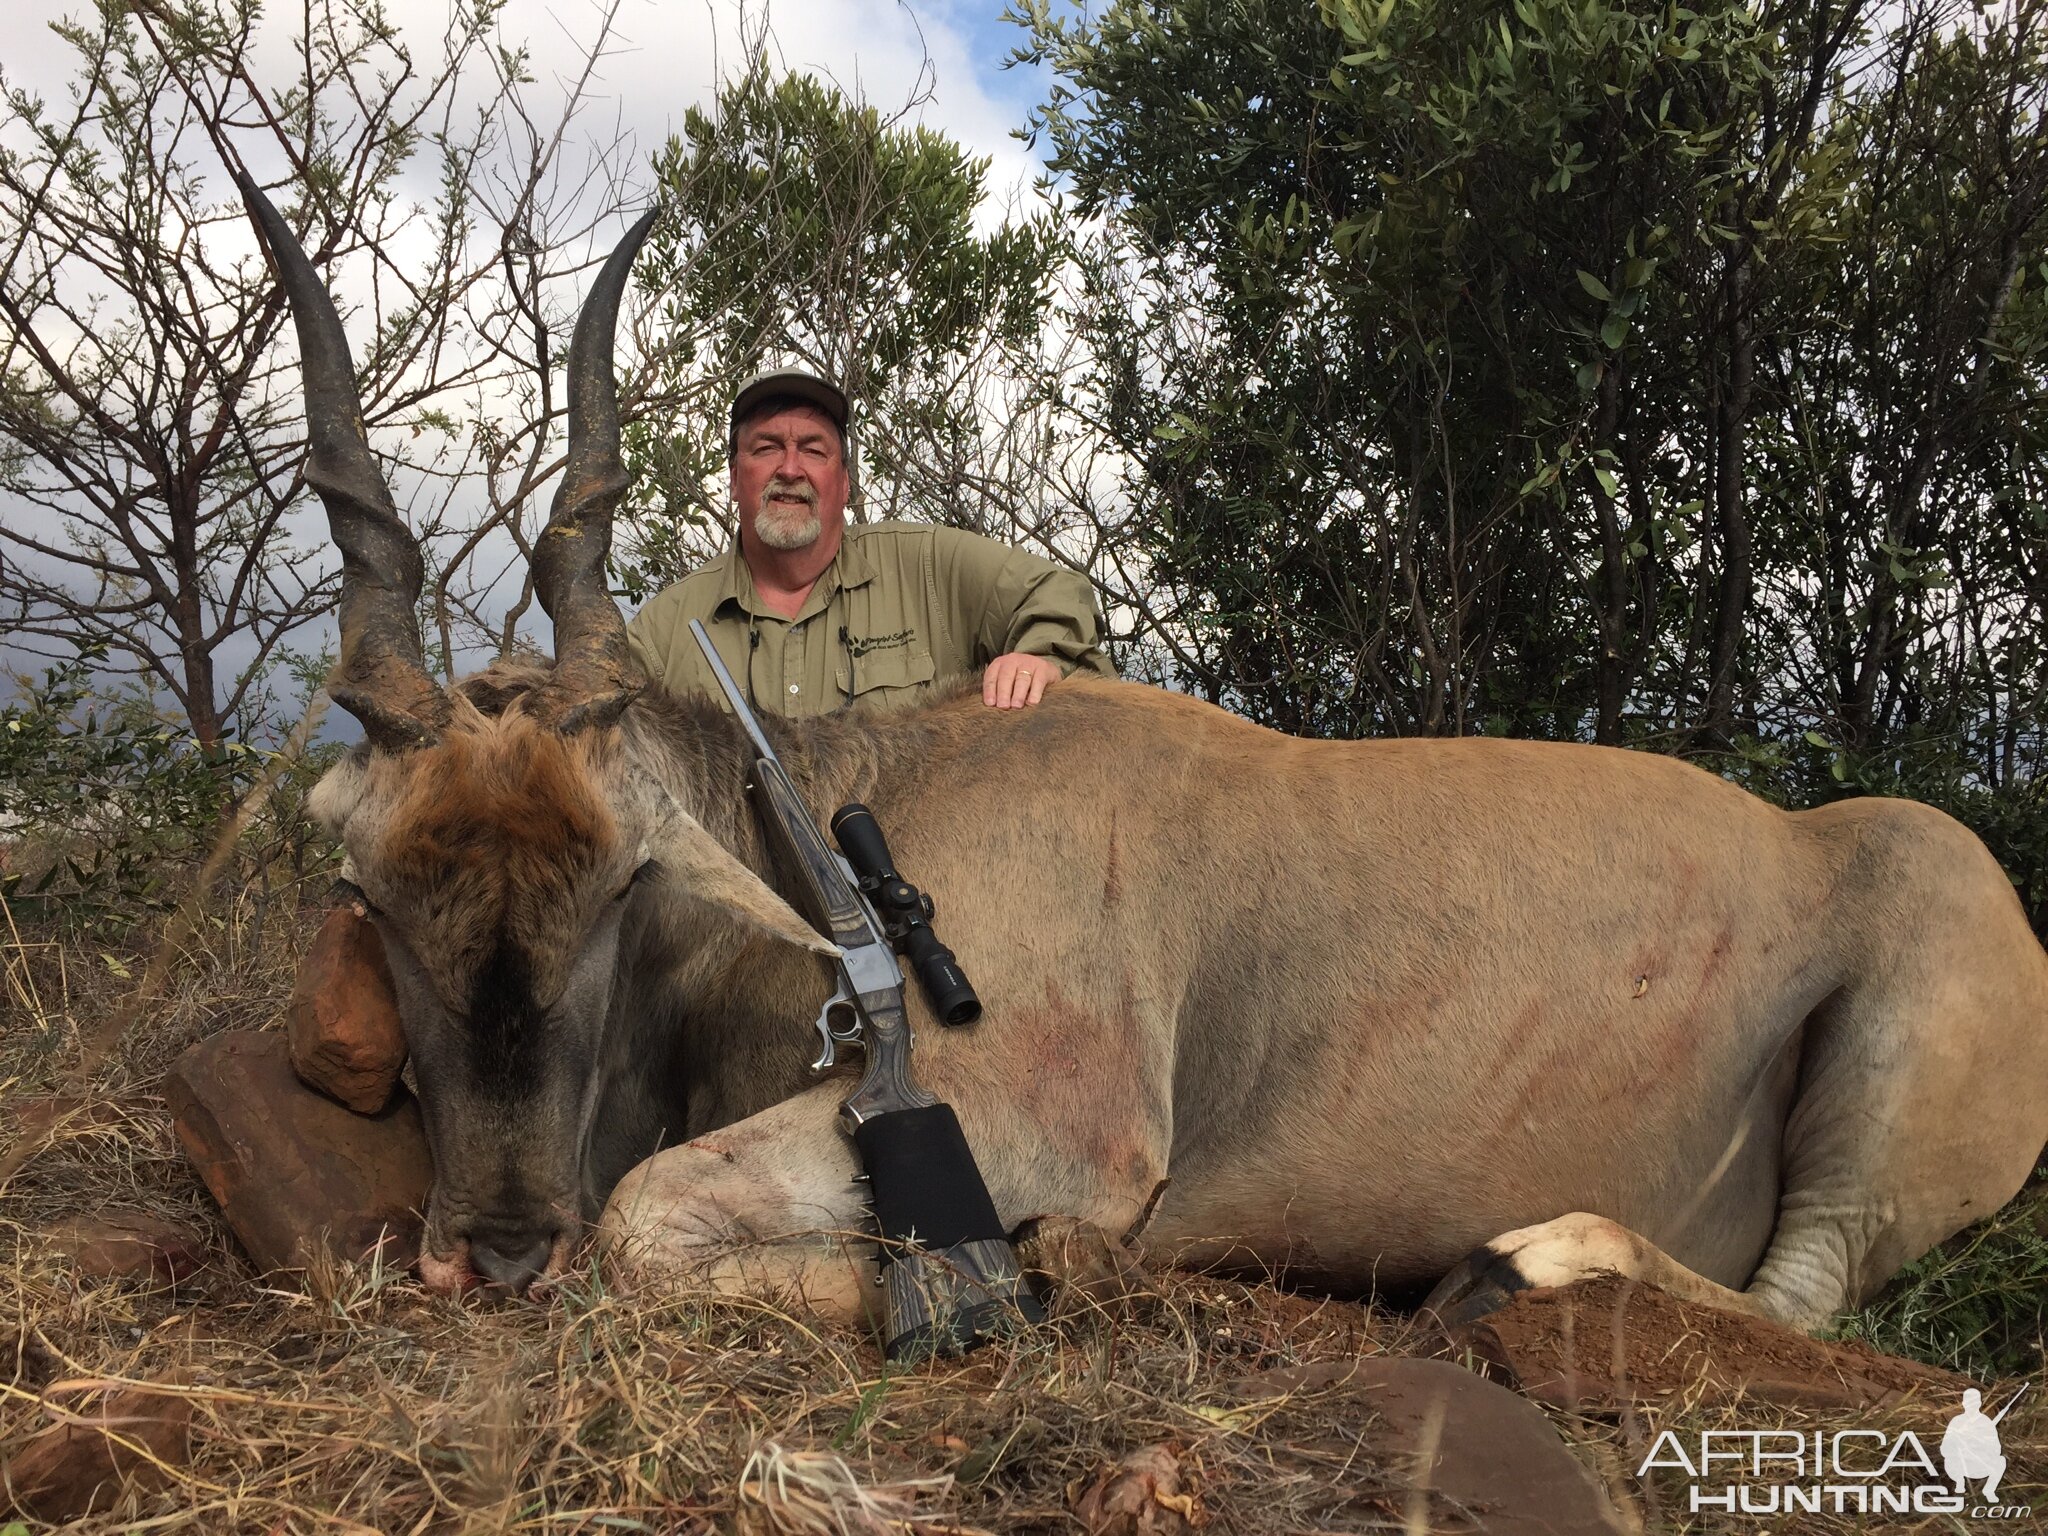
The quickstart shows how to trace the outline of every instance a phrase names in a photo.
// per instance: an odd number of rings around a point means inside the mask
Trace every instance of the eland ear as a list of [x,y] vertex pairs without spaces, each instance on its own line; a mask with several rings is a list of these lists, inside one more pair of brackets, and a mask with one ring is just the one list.
[[342,757],[324,772],[316,782],[307,799],[307,809],[312,818],[332,837],[339,839],[350,817],[361,800],[367,785],[367,778],[360,756],[352,753]]
[[814,953],[836,957],[841,950],[812,927],[790,905],[688,815],[679,813],[671,824],[669,834],[655,850],[657,857],[682,882],[690,895],[719,907],[743,922]]

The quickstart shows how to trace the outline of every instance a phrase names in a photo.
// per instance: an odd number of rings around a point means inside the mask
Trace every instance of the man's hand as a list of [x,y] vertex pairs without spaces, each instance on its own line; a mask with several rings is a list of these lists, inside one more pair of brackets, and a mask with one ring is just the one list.
[[1023,708],[1040,702],[1046,688],[1064,676],[1059,665],[1050,658],[1019,652],[1005,654],[994,659],[985,670],[983,682],[983,698],[986,705],[999,708]]

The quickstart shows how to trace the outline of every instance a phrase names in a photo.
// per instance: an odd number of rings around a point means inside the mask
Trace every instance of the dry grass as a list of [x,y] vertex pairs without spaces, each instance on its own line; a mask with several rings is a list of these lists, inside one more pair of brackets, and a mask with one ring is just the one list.
[[[1398,1313],[1200,1277],[1162,1276],[1155,1293],[1112,1311],[1078,1306],[1050,1326],[962,1361],[891,1372],[870,1340],[824,1332],[776,1305],[694,1293],[655,1302],[613,1296],[592,1271],[540,1302],[493,1307],[427,1296],[409,1275],[347,1265],[311,1275],[304,1290],[263,1287],[239,1257],[177,1150],[157,1088],[165,1068],[189,1042],[221,1029],[274,1024],[313,916],[283,918],[269,901],[174,925],[167,956],[54,949],[0,927],[9,955],[0,1047],[0,1248],[0,1452],[47,1424],[67,1382],[164,1383],[194,1404],[194,1455],[163,1488],[69,1528],[81,1532],[415,1533],[604,1532],[893,1533],[1073,1531],[1072,1490],[1130,1451],[1168,1441],[1212,1532],[1474,1530],[1459,1510],[1413,1498],[1405,1459],[1390,1455],[1368,1415],[1325,1393],[1246,1398],[1237,1383],[1268,1367],[1428,1350],[1428,1339]],[[1629,1474],[1662,1426],[1852,1428],[1829,1417],[1679,1405],[1658,1415],[1554,1416],[1581,1458],[1645,1530],[1760,1530],[1761,1522],[1686,1516],[1675,1483],[1645,1488]],[[210,1235],[212,1265],[176,1289],[80,1280],[40,1250],[36,1235],[61,1216],[113,1207],[161,1212]],[[2006,1425],[2017,1493],[2048,1474],[2046,1390]],[[22,1111],[69,1082],[84,1104],[55,1119]],[[1801,1532],[1886,1528],[1828,1516]],[[1924,1435],[1940,1425],[1924,1411],[1909,1418]]]

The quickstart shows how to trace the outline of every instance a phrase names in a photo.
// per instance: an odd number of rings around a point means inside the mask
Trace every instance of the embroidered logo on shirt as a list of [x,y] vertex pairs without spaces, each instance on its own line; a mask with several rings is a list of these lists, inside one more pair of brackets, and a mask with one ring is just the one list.
[[859,659],[876,650],[901,648],[910,644],[916,637],[915,629],[906,629],[894,633],[866,638],[847,638],[848,653],[855,659]]

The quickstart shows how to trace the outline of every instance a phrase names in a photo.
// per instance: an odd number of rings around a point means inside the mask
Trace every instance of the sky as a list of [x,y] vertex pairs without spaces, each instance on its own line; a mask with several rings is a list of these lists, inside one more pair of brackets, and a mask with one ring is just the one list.
[[[770,6],[748,1],[748,17],[767,16],[788,67],[828,76],[849,87],[857,83],[877,102],[900,98],[927,52],[936,75],[934,98],[923,118],[1009,170],[1029,171],[1029,153],[1008,137],[1035,98],[1030,71],[1004,71],[1001,60],[1023,37],[1022,29],[1000,20],[1007,0],[778,0]],[[651,152],[692,103],[709,100],[722,53],[729,62],[741,15],[738,0],[621,0],[616,26],[623,44],[602,70],[603,91]],[[10,0],[4,70],[10,82],[60,97],[70,49],[48,31],[51,21],[91,14],[86,0]],[[551,61],[574,57],[574,44],[594,35],[600,8],[593,0],[509,0],[499,29],[507,41],[527,40],[542,75]],[[387,11],[427,55],[448,11],[442,0],[388,0]]]
[[[790,70],[818,74],[886,109],[902,103],[926,81],[930,97],[913,116],[991,161],[985,222],[997,221],[1003,208],[1034,200],[1039,161],[1014,135],[1043,88],[1034,71],[1004,69],[1001,62],[1025,34],[1001,19],[1006,0],[777,0],[771,5],[735,0],[619,0],[612,41],[596,72],[585,119],[593,138],[609,138],[615,126],[632,137],[638,188],[648,185],[645,162],[680,125],[689,106],[710,102],[718,79],[737,65],[742,26],[766,17],[780,61]],[[508,0],[499,28],[503,42],[528,46],[539,101],[576,69],[600,25],[602,8],[595,0]],[[75,54],[49,30],[54,20],[91,15],[88,0],[10,0],[8,42],[0,67],[8,84],[62,103]],[[387,8],[421,61],[433,60],[448,12],[446,0],[387,0]],[[256,69],[287,65],[293,6],[273,8]],[[0,616],[0,673],[39,670],[42,664],[12,644]],[[433,167],[421,156],[411,174],[423,199],[431,194]],[[22,517],[24,508],[0,498],[0,521]],[[307,631],[299,644],[317,650],[321,636]]]

